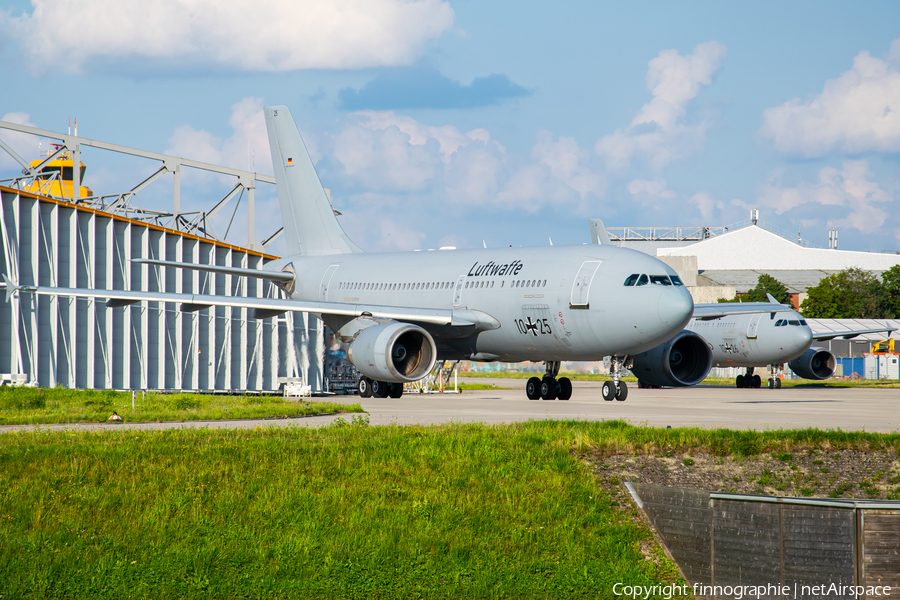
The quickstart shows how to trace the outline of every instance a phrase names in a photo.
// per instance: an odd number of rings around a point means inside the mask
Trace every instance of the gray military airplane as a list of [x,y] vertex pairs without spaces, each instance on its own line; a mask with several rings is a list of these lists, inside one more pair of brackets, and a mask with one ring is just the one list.
[[[746,374],[736,376],[736,388],[760,388],[762,383],[760,376],[754,374],[755,368],[768,366],[771,374],[767,382],[769,388],[781,388],[781,379],[775,375],[787,364],[793,372],[807,379],[819,380],[831,377],[835,371],[836,359],[828,349],[810,346],[814,342],[837,338],[850,339],[863,334],[895,331],[891,327],[839,332],[814,333],[800,314],[792,310],[781,311],[764,314],[742,314],[710,319],[693,318],[686,329],[703,336],[712,350],[712,365],[718,367],[746,367]],[[651,385],[641,374],[635,373],[639,380],[639,388]],[[769,302],[777,302],[770,294]]]
[[[698,334],[683,329],[693,315],[711,318],[763,310],[759,306],[713,305],[696,312],[690,295],[672,268],[645,253],[608,245],[566,246],[364,254],[341,229],[288,107],[276,106],[264,109],[289,257],[267,263],[262,270],[134,258],[137,263],[267,279],[279,287],[288,298],[248,298],[156,292],[18,286],[7,280],[7,294],[19,292],[101,298],[114,307],[145,301],[180,303],[183,311],[203,310],[218,305],[251,308],[253,318],[268,318],[287,311],[311,312],[323,320],[341,341],[349,344],[348,358],[362,375],[357,388],[362,396],[400,397],[404,384],[426,377],[437,360],[511,361],[545,361],[546,374],[528,380],[526,392],[529,399],[569,399],[573,390],[568,378],[557,378],[562,360],[596,361],[610,355],[612,381],[603,384],[604,400],[626,400],[628,387],[619,379],[624,368],[639,368],[673,385],[690,385],[704,379],[712,363],[711,349]],[[776,303],[763,309],[787,308]]]

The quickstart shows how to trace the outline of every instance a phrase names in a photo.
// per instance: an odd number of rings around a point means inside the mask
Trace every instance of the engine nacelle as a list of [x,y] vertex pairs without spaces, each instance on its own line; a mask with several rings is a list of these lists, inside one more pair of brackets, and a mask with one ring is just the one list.
[[823,348],[811,347],[804,354],[788,363],[793,372],[803,378],[808,379],[819,380],[828,378],[832,376],[836,368],[836,360],[834,355],[828,350]]
[[348,348],[348,359],[360,373],[375,380],[393,383],[404,383],[418,380],[426,376],[432,369],[437,355],[435,342],[431,336],[419,326],[403,323],[387,323],[369,327],[360,332]]
[[688,330],[684,330],[668,341],[646,352],[634,356],[632,372],[640,381],[653,386],[661,386],[680,387],[696,385],[706,378],[712,366],[712,353],[707,343],[700,335]]

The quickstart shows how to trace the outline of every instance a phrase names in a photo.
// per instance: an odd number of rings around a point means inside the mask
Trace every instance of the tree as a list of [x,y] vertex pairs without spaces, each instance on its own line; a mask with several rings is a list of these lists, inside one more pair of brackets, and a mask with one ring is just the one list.
[[728,299],[720,298],[717,302],[736,302],[740,301],[753,302],[768,302],[767,294],[771,294],[779,302],[785,304],[790,304],[790,296],[786,286],[770,275],[764,273],[759,276],[757,284],[748,294],[736,295],[734,299]]
[[885,305],[886,318],[897,318],[900,314],[900,264],[893,266],[882,274],[883,297]]
[[801,311],[804,316],[811,318],[885,318],[887,311],[885,289],[881,282],[870,272],[857,268],[850,268],[823,278],[818,285],[808,290],[808,296],[801,305]]

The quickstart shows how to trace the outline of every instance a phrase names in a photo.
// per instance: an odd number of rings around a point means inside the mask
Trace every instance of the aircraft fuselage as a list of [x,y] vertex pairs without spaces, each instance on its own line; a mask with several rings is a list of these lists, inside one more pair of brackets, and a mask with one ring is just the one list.
[[801,355],[809,348],[812,341],[812,333],[802,316],[794,311],[782,311],[774,313],[735,315],[709,320],[692,319],[687,328],[702,336],[711,347],[713,354],[713,365],[719,367],[757,367],[787,363]]
[[296,275],[292,299],[470,311],[486,314],[500,326],[466,336],[465,328],[431,328],[442,359],[525,361],[599,360],[609,355],[622,356],[643,352],[667,340],[684,328],[693,312],[693,301],[684,285],[623,286],[631,274],[675,276],[674,270],[655,258],[637,251],[602,245],[537,247],[390,253],[341,254],[318,256],[300,255],[268,263],[266,270],[292,269]]

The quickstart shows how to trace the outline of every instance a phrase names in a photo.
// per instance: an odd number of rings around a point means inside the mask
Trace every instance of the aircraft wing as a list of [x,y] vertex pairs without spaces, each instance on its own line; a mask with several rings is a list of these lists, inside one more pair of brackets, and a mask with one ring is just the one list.
[[21,291],[43,295],[107,299],[107,307],[121,307],[145,301],[156,302],[181,303],[181,311],[190,312],[214,306],[222,306],[255,309],[258,315],[272,316],[288,311],[356,317],[369,316],[408,322],[460,326],[478,326],[482,328],[493,328],[487,315],[478,315],[473,311],[465,311],[325,302],[300,301],[275,298],[260,298],[214,295],[182,294],[175,293],[52,287],[41,286],[15,285],[3,275],[6,286],[6,297]]
[[839,337],[843,339],[851,339],[860,335],[878,333],[890,333],[897,330],[895,328],[886,326],[881,328],[847,331],[841,331],[837,332],[833,331],[816,333],[813,333],[813,340],[818,341],[825,341],[834,339]]
[[693,318],[707,320],[732,315],[763,313],[770,313],[794,310],[791,306],[786,305],[775,302],[745,302],[743,303],[711,303],[695,304],[694,309]]

